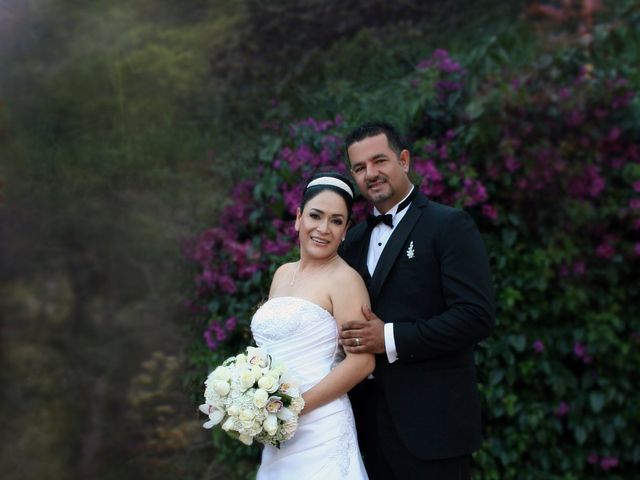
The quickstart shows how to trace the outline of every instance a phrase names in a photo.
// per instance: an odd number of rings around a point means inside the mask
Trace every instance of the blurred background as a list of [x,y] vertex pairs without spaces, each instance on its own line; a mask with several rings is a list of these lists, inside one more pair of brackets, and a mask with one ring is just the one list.
[[[405,129],[413,122],[385,102],[385,85],[405,77],[421,59],[442,47],[463,61],[477,45],[500,41],[499,31],[523,27],[516,53],[502,59],[497,48],[485,62],[517,62],[530,54],[529,39],[536,32],[551,40],[582,41],[573,33],[592,23],[596,9],[608,26],[622,20],[617,12],[637,12],[637,1],[606,2],[465,0],[388,2],[381,0],[112,0],[104,3],[69,0],[0,0],[0,353],[1,427],[0,476],[4,479],[227,479],[215,457],[210,435],[202,429],[185,353],[194,339],[185,302],[192,287],[193,270],[184,260],[180,242],[215,224],[233,185],[253,171],[265,154],[264,131],[272,123],[312,117],[332,119],[351,107],[350,121],[372,112],[384,112]],[[352,99],[367,91],[369,107]],[[630,60],[622,47],[621,62]]]

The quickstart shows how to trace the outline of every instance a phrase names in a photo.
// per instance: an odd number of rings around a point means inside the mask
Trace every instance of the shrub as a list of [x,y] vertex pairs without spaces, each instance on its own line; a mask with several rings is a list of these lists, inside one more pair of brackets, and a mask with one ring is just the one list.
[[[640,110],[631,75],[625,75],[597,56],[620,31],[613,29],[590,45],[590,56],[583,46],[570,44],[511,69],[503,65],[472,76],[462,60],[454,60],[445,50],[436,50],[395,86],[398,99],[415,94],[421,101],[409,130],[413,145],[413,170],[421,190],[434,200],[465,208],[476,218],[490,253],[498,304],[497,330],[476,350],[485,415],[485,442],[473,458],[476,479],[527,479],[630,478],[640,462],[640,446],[635,442],[640,404],[637,394],[640,333],[637,270],[640,257]],[[338,118],[328,121],[306,120],[266,136],[255,178],[238,183],[217,225],[184,244],[187,257],[196,265],[195,288],[188,307],[197,315],[193,328],[202,338],[192,349],[191,358],[196,369],[193,389],[199,394],[205,370],[251,342],[249,324],[252,312],[267,294],[270,277],[279,263],[296,257],[293,218],[305,179],[318,168],[343,169],[339,139],[345,122]],[[258,450],[235,446],[214,433],[216,445],[231,471],[240,464],[249,472]],[[470,66],[479,57],[472,51],[467,58]],[[358,212],[368,207],[360,202]]]

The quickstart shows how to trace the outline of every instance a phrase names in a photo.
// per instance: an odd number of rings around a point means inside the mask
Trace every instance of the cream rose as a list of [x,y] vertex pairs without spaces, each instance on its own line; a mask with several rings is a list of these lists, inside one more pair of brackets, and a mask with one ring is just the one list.
[[244,370],[240,375],[239,380],[240,378],[240,383],[243,389],[247,389],[254,385],[256,379],[252,371],[250,370]]
[[214,379],[224,381],[229,381],[231,377],[231,373],[229,369],[229,368],[222,366],[218,366],[213,372],[212,374]]
[[234,417],[228,417],[222,425],[221,428],[225,431],[233,430],[234,429],[235,421]]
[[257,388],[254,394],[253,400],[253,404],[258,408],[264,408],[266,404],[269,399],[269,395],[267,391],[261,388]]
[[229,393],[230,389],[230,384],[226,381],[216,380],[213,384],[213,388],[216,393],[221,396],[225,396]]
[[275,435],[277,431],[278,425],[278,420],[276,415],[274,414],[269,414],[263,423],[263,427],[266,432],[270,435]]
[[261,377],[258,381],[258,386],[263,389],[270,393],[274,393],[278,388],[279,384],[278,382],[278,378],[270,374],[268,374]]

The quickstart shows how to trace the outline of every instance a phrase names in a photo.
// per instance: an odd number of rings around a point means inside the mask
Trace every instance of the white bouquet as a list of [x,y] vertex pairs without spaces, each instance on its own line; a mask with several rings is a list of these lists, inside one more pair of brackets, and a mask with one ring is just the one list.
[[220,424],[222,429],[247,445],[251,445],[254,439],[262,443],[280,447],[281,443],[291,438],[297,429],[299,415],[305,404],[299,390],[299,386],[282,364],[274,364],[271,358],[263,348],[247,347],[245,352],[229,358],[211,372],[205,382],[204,403],[198,407],[204,413],[209,416],[209,420],[202,425],[205,429]]

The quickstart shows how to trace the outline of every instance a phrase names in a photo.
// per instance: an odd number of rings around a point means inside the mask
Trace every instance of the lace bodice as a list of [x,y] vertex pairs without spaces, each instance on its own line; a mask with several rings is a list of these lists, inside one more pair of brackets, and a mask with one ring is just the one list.
[[286,296],[269,299],[254,314],[251,324],[253,336],[258,346],[266,348],[268,353],[278,362],[284,362],[289,369],[294,371],[301,383],[302,391],[306,391],[323,378],[344,355],[338,341],[338,329],[335,319],[328,311],[316,304],[303,298]]

